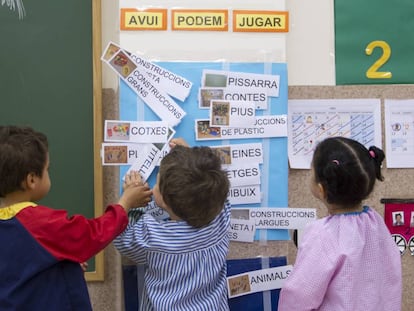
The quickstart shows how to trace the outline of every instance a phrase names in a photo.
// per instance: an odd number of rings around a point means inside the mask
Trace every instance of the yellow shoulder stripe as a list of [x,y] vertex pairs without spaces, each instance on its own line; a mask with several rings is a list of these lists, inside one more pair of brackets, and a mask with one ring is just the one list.
[[37,204],[30,202],[21,202],[6,207],[0,208],[0,220],[7,220],[13,218],[18,212],[27,207],[32,206],[34,207],[38,205]]

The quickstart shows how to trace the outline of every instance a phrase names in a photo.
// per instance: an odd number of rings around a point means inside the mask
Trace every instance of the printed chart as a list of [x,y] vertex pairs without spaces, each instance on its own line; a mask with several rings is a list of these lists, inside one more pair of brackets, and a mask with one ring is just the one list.
[[381,147],[381,120],[380,101],[373,99],[341,100],[331,99],[333,100],[290,100],[288,106],[288,122],[289,160],[291,168],[304,169],[309,169],[314,149],[319,142],[328,137],[340,136],[354,139],[368,147],[374,145]]
[[384,100],[385,120],[386,148],[387,157],[386,158],[388,168],[410,168],[414,167],[414,100]]

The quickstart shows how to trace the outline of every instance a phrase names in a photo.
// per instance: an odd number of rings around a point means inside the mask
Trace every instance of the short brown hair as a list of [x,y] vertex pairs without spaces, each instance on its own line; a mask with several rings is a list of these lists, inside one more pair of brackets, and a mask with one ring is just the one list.
[[203,227],[212,221],[221,211],[227,198],[229,190],[229,181],[226,173],[221,167],[220,159],[216,151],[206,146],[199,146],[190,148],[179,145],[173,148],[170,153],[165,156],[161,162],[159,173],[159,189],[164,201],[176,215],[194,227]]
[[8,194],[18,190],[23,190],[21,184],[28,174],[33,173],[41,178],[43,171],[47,161],[48,151],[48,144],[47,137],[43,134],[34,130],[29,127],[7,126],[0,126],[0,174],[1,178],[0,183],[0,197],[4,197]]

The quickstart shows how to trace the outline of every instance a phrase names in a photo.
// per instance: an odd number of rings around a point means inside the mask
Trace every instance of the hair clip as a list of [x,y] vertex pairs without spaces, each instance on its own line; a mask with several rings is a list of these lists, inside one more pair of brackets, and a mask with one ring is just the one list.
[[371,157],[375,159],[376,155],[374,151],[373,150],[369,150],[369,153]]
[[339,161],[337,160],[332,160],[333,163],[337,165],[339,165]]

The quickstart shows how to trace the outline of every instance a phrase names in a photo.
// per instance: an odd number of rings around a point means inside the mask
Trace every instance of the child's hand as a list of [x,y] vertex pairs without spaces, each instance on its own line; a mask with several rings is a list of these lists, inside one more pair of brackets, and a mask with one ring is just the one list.
[[140,173],[136,171],[131,171],[130,173],[125,175],[123,186],[123,190],[125,191],[128,187],[142,186],[144,185]]
[[82,262],[81,264],[80,262],[81,269],[82,267],[83,272],[86,272],[88,267],[88,263],[86,262]]
[[134,207],[139,207],[147,205],[151,200],[152,192],[147,183],[144,184],[139,173],[135,171],[133,171],[126,175],[123,186],[123,193],[121,197],[118,202],[119,204],[123,206],[126,211]]
[[184,147],[189,147],[188,143],[182,138],[174,138],[170,140],[169,145],[172,148],[177,145],[186,146]]

